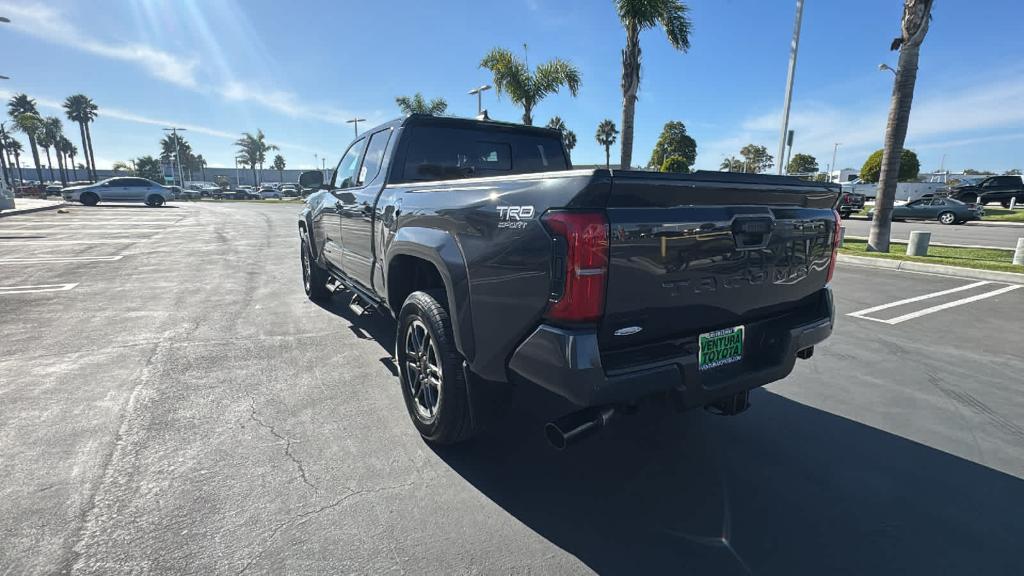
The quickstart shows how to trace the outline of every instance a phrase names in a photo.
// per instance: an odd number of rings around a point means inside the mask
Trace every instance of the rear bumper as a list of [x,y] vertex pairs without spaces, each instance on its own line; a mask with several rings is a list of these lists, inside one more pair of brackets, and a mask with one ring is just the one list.
[[785,377],[792,371],[798,352],[823,341],[831,334],[834,318],[831,290],[827,287],[823,290],[822,305],[813,319],[806,316],[769,318],[746,324],[750,338],[743,361],[723,368],[701,372],[698,368],[696,337],[680,340],[676,346],[677,354],[623,367],[605,368],[595,331],[566,329],[542,324],[514,352],[509,367],[516,374],[580,406],[595,406],[626,402],[663,391],[677,391],[685,407],[703,406],[734,394],[762,386]]

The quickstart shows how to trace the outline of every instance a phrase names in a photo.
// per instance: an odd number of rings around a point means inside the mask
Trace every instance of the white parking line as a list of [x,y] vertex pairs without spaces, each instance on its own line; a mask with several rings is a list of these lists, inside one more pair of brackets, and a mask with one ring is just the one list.
[[192,226],[172,226],[163,228],[93,228],[85,229],[51,228],[15,229],[10,230],[0,229],[0,237],[15,234],[36,234],[45,233],[71,235],[71,234],[114,233],[151,233],[162,232],[171,230],[192,229],[198,227]]
[[[919,301],[933,298],[974,288],[983,285],[989,284],[988,280],[978,282],[955,288],[905,299],[861,310],[847,314],[847,316],[862,317],[867,314],[889,308]],[[871,320],[877,320],[873,318],[865,318]]]
[[139,243],[147,241],[149,239],[138,239],[133,238],[129,239],[115,239],[93,240],[42,240],[20,241],[12,241],[0,240],[0,246],[13,245],[28,245],[26,244],[43,245],[93,244],[128,243]]
[[19,264],[44,263],[88,262],[103,262],[116,261],[122,259],[123,255],[115,256],[94,256],[72,257],[47,257],[25,258],[0,258],[0,264],[6,263]]
[[954,307],[999,295],[1022,287],[1020,285],[1011,285],[998,289],[959,300],[938,305],[884,321],[886,323],[892,325]]
[[984,293],[937,305],[889,319],[882,319],[865,316],[869,313],[899,305],[932,298],[946,294],[954,293],[990,283],[991,282],[979,282],[957,288],[929,294],[855,312],[846,315],[891,325],[894,325],[944,310],[978,301],[1003,294],[1022,287],[1021,285],[1009,285]]
[[47,292],[68,291],[78,286],[78,283],[71,283],[69,284],[37,285],[31,286],[22,286],[0,287],[0,296],[4,295],[13,294],[30,293]]

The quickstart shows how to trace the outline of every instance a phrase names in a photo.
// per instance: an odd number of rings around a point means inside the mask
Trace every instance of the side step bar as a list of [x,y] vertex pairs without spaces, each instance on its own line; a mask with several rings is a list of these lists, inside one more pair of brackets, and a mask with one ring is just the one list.
[[347,290],[352,292],[352,298],[349,304],[349,308],[358,316],[375,312],[378,310],[379,302],[371,295],[353,283],[343,278],[332,274],[327,284],[327,289],[333,293],[337,293],[342,290]]

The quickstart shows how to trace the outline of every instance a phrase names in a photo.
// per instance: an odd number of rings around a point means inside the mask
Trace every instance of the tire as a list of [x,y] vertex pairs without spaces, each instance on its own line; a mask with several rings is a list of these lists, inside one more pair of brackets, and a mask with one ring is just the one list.
[[866,219],[869,221],[873,221],[874,216],[873,213],[869,213],[866,215]]
[[852,213],[853,212],[847,211],[844,211],[840,212],[840,217],[844,220],[849,219]]
[[443,305],[444,293],[436,291],[428,292],[416,291],[407,298],[400,311],[396,341],[396,354],[402,391],[406,406],[414,425],[426,441],[441,445],[457,443],[471,438],[476,432],[472,422],[462,357],[455,348],[450,316]]
[[89,192],[85,192],[80,195],[80,203],[86,206],[95,206],[99,201],[99,197],[95,193]]
[[162,196],[154,194],[147,197],[145,202],[147,206],[154,207],[159,207],[161,206],[166,202]]
[[326,271],[318,265],[312,257],[311,250],[306,240],[302,238],[300,249],[300,258],[302,270],[304,292],[311,301],[316,302],[324,302],[330,299],[331,294],[326,285],[328,279]]
[[957,219],[956,215],[952,212],[948,211],[943,211],[938,216],[938,221],[945,225],[951,225],[956,223]]
[[1010,200],[1004,200],[999,204],[1005,209],[1009,209],[1011,204]]
[[971,194],[966,194],[962,196],[957,198],[956,199],[962,202],[970,204],[971,203],[978,203],[978,199],[977,195]]

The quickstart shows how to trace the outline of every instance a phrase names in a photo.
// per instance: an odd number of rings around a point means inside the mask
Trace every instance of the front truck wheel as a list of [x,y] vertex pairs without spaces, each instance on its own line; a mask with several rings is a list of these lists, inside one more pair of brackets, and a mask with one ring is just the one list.
[[302,238],[300,250],[300,254],[304,292],[311,301],[316,302],[323,302],[329,300],[331,293],[326,287],[327,281],[327,276],[326,271],[319,266],[312,257],[311,250],[306,240]]
[[476,433],[471,415],[466,378],[462,368],[463,359],[455,347],[450,317],[442,302],[444,298],[443,292],[434,291],[428,292],[416,291],[405,300],[399,315],[396,348],[401,386],[407,409],[416,428],[427,441],[437,444],[454,444],[468,439]]

